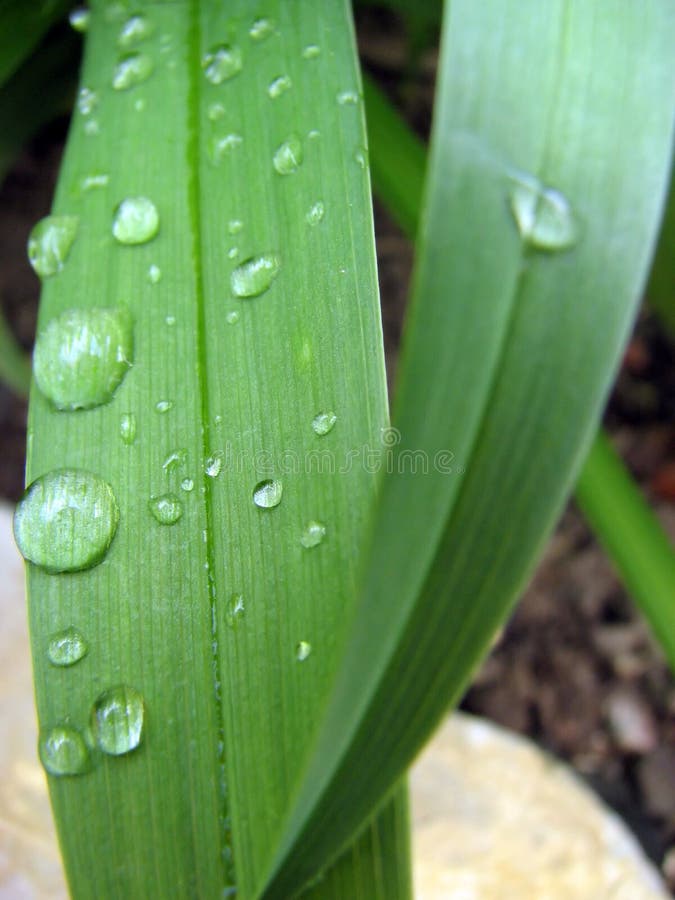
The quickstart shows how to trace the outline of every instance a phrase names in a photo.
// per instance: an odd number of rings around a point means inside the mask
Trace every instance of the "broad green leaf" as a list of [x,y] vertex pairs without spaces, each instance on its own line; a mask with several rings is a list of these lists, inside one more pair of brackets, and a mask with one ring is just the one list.
[[262,884],[265,900],[286,898],[334,855],[405,769],[451,700],[456,700],[525,581],[583,461],[635,310],[655,237],[667,179],[672,135],[675,11],[670,3],[655,0],[635,6],[615,0],[602,4],[576,0],[549,3],[455,0],[447,6],[426,200],[418,242],[412,306],[408,319],[388,456],[359,600],[350,617],[340,671],[291,815],[280,832],[279,849]]
[[0,0],[0,84],[1,86],[30,54],[51,25],[59,19],[73,4],[64,0],[37,0],[37,2],[25,2],[25,0]]
[[[378,442],[387,412],[363,118],[348,5],[269,2],[264,20],[253,2],[136,4],[144,20],[131,28],[103,2],[95,4],[86,43],[81,96],[71,130],[51,221],[35,234],[31,252],[44,277],[30,418],[29,482],[43,476],[18,513],[17,534],[29,557],[30,616],[43,758],[83,773],[49,779],[69,882],[75,897],[220,897],[237,882],[239,898],[247,898],[285,812],[336,664],[336,636],[356,581],[356,564],[376,478],[353,452]],[[402,791],[310,895],[323,898],[405,898],[410,894],[405,801]],[[47,655],[54,635],[74,627],[84,638],[89,652],[71,667],[56,667]],[[46,499],[76,504],[66,528],[32,524]],[[83,765],[79,743],[64,727],[97,744]],[[282,484],[281,501],[274,508],[275,490],[259,485],[269,480]],[[145,712],[139,747],[115,757],[138,740],[141,707]],[[70,363],[78,346],[82,367]]]

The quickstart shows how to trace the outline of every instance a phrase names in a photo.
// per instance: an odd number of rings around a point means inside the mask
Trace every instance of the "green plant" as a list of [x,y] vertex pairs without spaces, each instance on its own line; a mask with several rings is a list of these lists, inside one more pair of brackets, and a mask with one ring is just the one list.
[[[456,700],[522,587],[584,459],[646,275],[667,182],[672,131],[671,90],[675,16],[666,0],[643,3],[454,1],[445,14],[434,127],[411,302],[391,429],[388,420],[371,220],[367,140],[348,4],[271,1],[263,15],[249,0],[93,4],[77,105],[51,217],[36,229],[29,253],[44,281],[30,416],[29,489],[17,512],[16,535],[26,559],[41,745],[70,883],[75,896],[225,896],[289,898],[314,879],[308,897],[404,898],[410,894],[403,773],[444,710]],[[404,161],[388,184],[375,164],[375,179],[413,228],[420,182],[416,145],[402,136],[389,144]],[[25,53],[37,39],[28,22]]]

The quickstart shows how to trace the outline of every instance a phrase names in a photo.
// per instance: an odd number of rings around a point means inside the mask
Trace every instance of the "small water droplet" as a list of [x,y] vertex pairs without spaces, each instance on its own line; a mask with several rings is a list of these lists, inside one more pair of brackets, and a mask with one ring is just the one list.
[[100,134],[100,127],[98,121],[95,119],[88,119],[84,125],[84,131],[87,136],[94,136]]
[[296,651],[295,653],[297,662],[302,662],[306,660],[311,655],[312,649],[311,644],[306,641],[300,641],[296,646]]
[[174,405],[173,401],[166,399],[158,401],[155,405],[155,409],[159,414],[164,414],[172,409]]
[[243,64],[242,54],[240,49],[237,45],[219,44],[211,48],[202,58],[202,66],[206,78],[212,85],[219,85],[235,76],[241,71]]
[[214,102],[209,105],[207,114],[210,121],[216,122],[224,116],[226,111],[224,105],[218,102]]
[[182,501],[175,495],[170,493],[151,498],[148,505],[151,513],[158,523],[165,526],[172,525],[179,521],[183,513]]
[[233,219],[228,222],[228,230],[229,234],[234,235],[238,233],[243,229],[244,225],[242,221],[238,219]]
[[300,541],[303,547],[310,549],[319,545],[323,540],[326,534],[326,528],[323,524],[316,521],[310,521],[301,534]]
[[354,154],[354,159],[358,166],[363,170],[367,169],[368,161],[368,156],[367,151],[363,148],[358,148]]
[[184,449],[178,449],[167,456],[162,466],[165,471],[170,471],[185,464],[187,457],[187,451]]
[[191,492],[194,488],[194,479],[187,477],[182,480],[180,485],[181,489],[185,492]]
[[82,87],[78,92],[77,99],[77,110],[84,116],[90,115],[98,104],[99,100],[98,94],[94,91],[86,87]]
[[112,229],[113,235],[118,242],[127,245],[134,245],[147,242],[157,235],[159,228],[159,215],[154,203],[146,197],[140,196],[125,198],[117,208],[114,215]]
[[205,474],[212,478],[216,478],[220,473],[222,468],[224,455],[223,451],[217,451],[206,459],[205,464]]
[[323,201],[317,201],[312,206],[307,213],[305,218],[306,218],[307,223],[313,226],[318,224],[323,220],[325,213],[325,207]]
[[116,65],[113,74],[112,85],[115,90],[121,91],[128,90],[146,81],[151,75],[154,69],[154,63],[148,55],[140,52],[132,52],[121,56]]
[[91,724],[92,734],[97,745],[104,753],[117,756],[128,753],[138,747],[141,741],[144,721],[144,703],[141,694],[135,689],[127,685],[120,685],[111,688],[100,694],[93,704],[91,715]]
[[226,318],[226,322],[231,325],[236,324],[239,320],[240,316],[238,311],[234,310],[227,313]]
[[237,627],[239,621],[243,619],[245,612],[244,597],[241,593],[236,593],[231,596],[226,615],[226,621],[229,627],[233,629]]
[[253,500],[256,506],[265,509],[270,509],[278,506],[282,499],[283,487],[281,480],[271,479],[267,479],[257,484],[253,493]]
[[91,18],[91,13],[89,9],[83,6],[73,9],[69,14],[69,24],[77,33],[86,33],[89,27]]
[[316,59],[320,55],[321,51],[320,47],[315,44],[307,44],[303,49],[302,53],[302,57],[307,60]]
[[328,434],[333,428],[337,420],[337,416],[331,411],[317,413],[312,422],[312,427],[315,433],[320,436]]
[[307,135],[309,139],[315,140],[319,138],[320,136],[320,131],[316,129],[313,129],[309,131]]
[[228,258],[230,259],[234,259],[238,256],[240,251],[237,247],[233,247],[229,249],[228,254]]
[[154,31],[154,25],[148,18],[141,14],[136,14],[127,19],[121,28],[118,37],[118,45],[123,48],[128,48],[150,37]]
[[52,665],[59,667],[69,667],[81,660],[88,653],[88,646],[82,634],[72,626],[70,626],[52,635],[48,643],[47,656]]
[[358,93],[352,90],[340,91],[336,98],[339,105],[343,106],[348,105],[356,105],[359,101],[359,97]]
[[559,190],[550,187],[546,187],[534,177],[521,175],[513,179],[513,184],[510,190],[510,204],[512,213],[523,241],[536,249],[554,252],[567,249],[576,242],[578,235],[577,224],[568,200]]
[[81,182],[81,187],[83,191],[88,191],[106,187],[109,182],[109,175],[105,173],[96,173],[84,177]]
[[137,425],[136,416],[132,413],[126,413],[121,416],[120,421],[120,436],[123,442],[127,445],[131,445],[135,442]]
[[236,133],[231,133],[221,136],[213,136],[208,140],[207,149],[210,161],[216,165],[220,164],[225,156],[229,153],[237,149],[243,142],[243,137]]
[[109,402],[131,365],[133,354],[133,329],[130,315],[126,309],[91,308],[65,311],[55,319],[39,334],[35,344],[33,359],[34,376],[41,393],[60,410],[88,409]]
[[161,270],[159,266],[155,264],[151,264],[148,269],[148,281],[152,284],[157,284],[161,280],[162,274]]
[[269,37],[273,33],[275,26],[274,21],[268,18],[261,17],[255,20],[249,29],[249,35],[252,40],[257,41],[261,41]]
[[215,425],[218,426],[222,424],[222,417],[219,413],[214,417],[214,421],[213,419]]
[[287,75],[282,75],[277,77],[269,84],[267,92],[269,97],[272,99],[277,99],[292,88],[292,83],[291,78]]
[[146,99],[142,98],[137,98],[134,102],[133,107],[135,111],[139,112],[143,112],[146,107]]
[[28,256],[30,264],[38,275],[42,278],[54,275],[62,270],[76,237],[79,221],[77,217],[69,215],[50,215],[39,221],[31,231],[28,242]]
[[264,254],[259,256],[249,258],[234,269],[230,279],[232,293],[237,297],[246,298],[258,296],[268,290],[278,273],[281,265],[279,257],[274,254]]
[[273,166],[279,175],[289,175],[297,171],[303,160],[303,152],[302,145],[299,138],[295,135],[292,135],[278,147],[273,156]]
[[75,729],[67,725],[59,725],[41,734],[38,746],[39,756],[43,766],[48,773],[55,776],[78,775],[83,773],[88,769],[89,752],[82,735]]
[[61,469],[52,471],[36,479],[28,488],[16,508],[14,516],[14,534],[17,545],[24,558],[51,573],[79,571],[90,568],[102,561],[115,535],[119,518],[118,506],[110,485],[98,476],[86,471],[75,469]]

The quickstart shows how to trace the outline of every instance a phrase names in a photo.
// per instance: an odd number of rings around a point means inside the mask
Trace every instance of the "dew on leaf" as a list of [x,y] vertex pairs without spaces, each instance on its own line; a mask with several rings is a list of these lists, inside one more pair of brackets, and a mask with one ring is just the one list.
[[259,42],[267,38],[273,33],[275,26],[274,21],[268,18],[262,17],[255,20],[249,28],[249,35],[252,40]]
[[246,298],[258,296],[267,291],[279,272],[281,263],[278,255],[267,253],[247,259],[233,270],[230,281],[232,293],[235,297]]
[[150,37],[154,32],[154,26],[151,20],[141,14],[135,14],[125,21],[120,30],[118,37],[118,45],[126,49]]
[[85,657],[88,651],[88,645],[82,634],[74,626],[70,626],[53,634],[48,642],[47,655],[51,664],[58,667],[70,667]]
[[343,106],[348,105],[356,105],[359,101],[359,96],[357,92],[350,90],[346,90],[338,93],[337,98],[336,98],[339,105]]
[[234,77],[242,70],[243,60],[240,48],[236,45],[218,44],[209,49],[202,59],[202,66],[206,78],[212,85],[218,85]]
[[83,191],[88,191],[106,187],[109,183],[109,175],[105,173],[95,173],[84,177],[81,181],[81,187]]
[[159,414],[164,414],[172,409],[174,405],[173,401],[166,399],[158,401],[155,405],[155,409]]
[[117,62],[113,72],[112,85],[115,90],[126,91],[146,81],[151,75],[154,69],[154,63],[149,55],[139,52],[131,52],[122,56]]
[[228,234],[234,235],[240,232],[244,228],[243,222],[239,219],[231,219],[228,223]]
[[187,477],[182,480],[180,485],[181,489],[185,492],[191,492],[194,488],[194,479]]
[[112,229],[113,235],[118,242],[127,245],[135,245],[148,242],[157,235],[159,228],[159,214],[153,202],[144,196],[126,197],[118,206],[114,214]]
[[184,449],[179,449],[170,453],[166,458],[161,467],[167,472],[184,465],[187,459],[187,451]]
[[228,153],[230,153],[240,147],[243,142],[243,138],[240,134],[234,133],[227,133],[229,134],[218,136],[215,135],[210,137],[207,143],[207,150],[210,161],[215,165],[219,165]]
[[231,325],[236,324],[239,320],[240,316],[239,311],[233,310],[226,314],[226,322]]
[[296,650],[295,652],[297,662],[304,662],[311,655],[312,649],[311,644],[305,640],[299,642],[296,646]]
[[315,433],[320,436],[323,436],[329,433],[333,428],[337,420],[336,414],[331,411],[324,411],[317,414],[312,421],[312,427]]
[[303,152],[302,145],[299,138],[295,135],[291,135],[288,139],[281,144],[276,150],[273,156],[273,166],[277,173],[281,175],[289,175],[297,171],[298,167],[303,163]]
[[313,226],[318,224],[323,220],[325,213],[325,207],[323,201],[316,201],[310,208],[305,216],[307,223]]
[[219,475],[222,469],[224,455],[223,451],[217,451],[205,460],[205,467],[204,469],[205,473],[208,477],[215,478]]
[[263,509],[270,509],[278,506],[281,501],[283,492],[283,486],[281,481],[276,479],[268,479],[262,481],[257,484],[253,492],[253,500],[256,506]]
[[316,59],[320,55],[321,51],[320,47],[315,44],[307,44],[303,49],[302,53],[302,57],[307,60]]
[[326,534],[326,527],[322,523],[315,521],[310,521],[306,526],[301,535],[300,542],[305,549],[310,549],[319,545],[323,540]]
[[50,215],[39,221],[32,229],[28,241],[28,256],[30,264],[38,275],[42,278],[55,275],[62,270],[76,237],[79,223],[78,217],[69,215]]
[[292,88],[292,84],[291,78],[287,75],[282,75],[273,79],[268,86],[267,92],[269,97],[272,99],[277,99]]
[[124,413],[120,419],[120,436],[122,440],[126,445],[130,445],[134,443],[136,436],[137,425],[136,416],[132,413]]
[[208,108],[207,113],[209,120],[213,122],[217,121],[222,118],[225,114],[226,110],[222,103],[216,102],[210,104]]
[[83,116],[87,116],[91,114],[98,104],[99,100],[98,94],[94,91],[86,87],[82,87],[78,92],[77,97],[77,109]]
[[68,17],[70,26],[78,33],[86,33],[89,27],[91,18],[91,13],[89,9],[83,6],[71,10]]
[[523,241],[535,249],[552,252],[566,250],[576,242],[578,235],[577,223],[567,198],[555,188],[545,186],[536,178],[526,175],[521,175],[514,179],[509,194],[510,208]]
[[101,693],[94,702],[91,713],[91,728],[93,737],[98,747],[106,754],[117,756],[125,754],[137,748],[141,742],[144,720],[144,703],[141,694],[129,685],[118,685]]
[[148,505],[151,513],[157,522],[161,525],[166,526],[175,524],[182,517],[183,511],[182,501],[175,495],[170,493],[151,498]]
[[40,734],[38,749],[39,755],[42,765],[49,774],[57,776],[80,775],[88,770],[89,752],[83,737],[77,730],[68,725],[58,725]]

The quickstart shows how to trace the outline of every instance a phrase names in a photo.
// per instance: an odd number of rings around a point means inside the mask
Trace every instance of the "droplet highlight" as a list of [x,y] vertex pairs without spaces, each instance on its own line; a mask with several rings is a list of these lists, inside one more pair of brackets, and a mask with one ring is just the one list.
[[154,32],[154,25],[145,15],[137,14],[128,18],[121,28],[118,37],[118,45],[126,49],[149,38]]
[[336,414],[331,411],[325,411],[317,414],[312,421],[312,427],[315,433],[320,436],[323,436],[329,433],[333,428],[338,420]]
[[270,509],[279,505],[281,501],[283,492],[283,486],[281,481],[276,479],[267,479],[257,484],[253,493],[253,500],[256,506],[263,509]]
[[167,526],[172,525],[179,521],[183,513],[183,508],[181,500],[175,495],[171,493],[151,498],[148,505],[151,513],[155,519],[160,525]]
[[28,256],[30,264],[36,273],[42,278],[53,276],[62,270],[76,237],[79,223],[79,218],[69,215],[51,215],[42,219],[33,228],[28,239]]
[[91,715],[91,728],[93,737],[98,747],[106,754],[117,756],[130,752],[138,747],[142,738],[144,719],[144,703],[141,694],[135,689],[127,685],[120,685],[109,689],[100,694],[93,705]]
[[81,733],[67,725],[59,725],[41,734],[38,745],[39,756],[44,769],[50,774],[56,776],[80,775],[88,770],[89,752]]
[[509,196],[510,207],[519,232],[524,242],[535,249],[552,252],[566,250],[574,244],[578,237],[578,226],[567,198],[557,189],[546,187],[535,178],[523,175],[514,179]]
[[159,215],[157,209],[152,201],[146,197],[138,196],[124,199],[116,209],[113,219],[112,232],[115,239],[125,245],[135,245],[148,242],[157,235],[159,228]]
[[273,166],[276,172],[281,175],[289,175],[295,173],[303,160],[303,149],[300,140],[296,135],[292,135],[277,148],[273,156]]
[[70,667],[85,657],[88,651],[88,645],[82,634],[75,627],[71,626],[52,635],[48,644],[47,655],[51,664],[58,667]]
[[240,298],[248,298],[258,296],[268,290],[279,272],[281,264],[279,257],[271,253],[249,258],[234,269],[231,275],[230,283],[233,295]]
[[70,12],[68,17],[70,26],[78,33],[86,33],[89,27],[91,18],[91,14],[89,9],[85,7],[77,7]]
[[223,451],[217,451],[206,459],[204,471],[207,476],[211,478],[217,478],[221,471],[223,463],[224,455]]
[[322,523],[315,521],[310,521],[303,531],[300,538],[300,542],[304,548],[309,549],[314,548],[323,542],[326,534],[326,527]]
[[148,270],[148,281],[152,284],[158,284],[162,277],[162,273],[160,267],[155,264],[151,264]]
[[164,414],[172,409],[174,405],[173,401],[165,399],[158,401],[155,405],[155,409],[157,413]]
[[268,96],[272,99],[277,99],[292,88],[292,79],[287,75],[281,75],[274,79],[270,83],[267,90]]
[[273,33],[275,26],[274,21],[268,18],[262,17],[255,20],[249,29],[249,35],[252,40],[258,42],[266,39]]
[[212,85],[219,85],[237,75],[243,67],[243,60],[240,48],[236,45],[220,44],[211,48],[204,56],[202,60],[202,66],[206,78]]
[[108,551],[116,532],[119,519],[119,510],[111,486],[97,475],[80,469],[58,469],[41,476],[30,485],[17,506],[14,517],[14,534],[17,545],[24,558],[51,573],[79,571],[90,568],[101,562]]
[[115,90],[126,91],[146,81],[154,71],[154,64],[152,60],[147,54],[139,52],[131,52],[121,57],[118,61],[113,72],[112,85]]
[[311,654],[312,650],[311,644],[305,640],[299,642],[296,646],[295,654],[297,662],[303,662],[308,659]]

